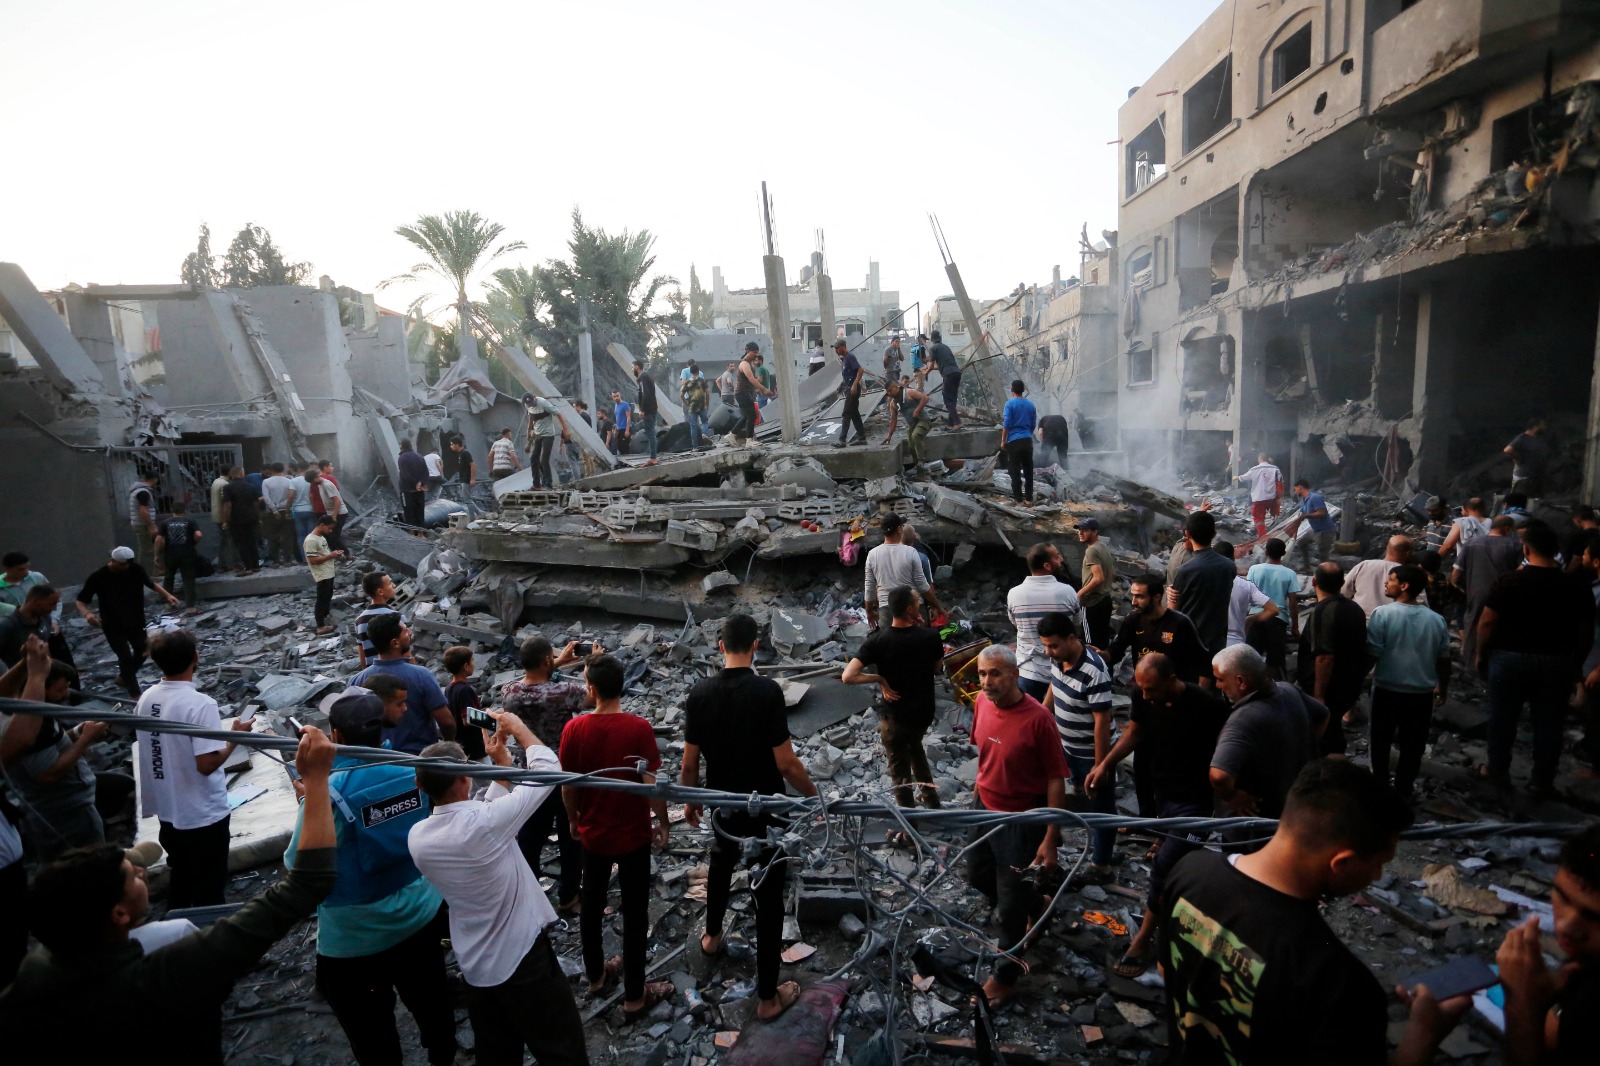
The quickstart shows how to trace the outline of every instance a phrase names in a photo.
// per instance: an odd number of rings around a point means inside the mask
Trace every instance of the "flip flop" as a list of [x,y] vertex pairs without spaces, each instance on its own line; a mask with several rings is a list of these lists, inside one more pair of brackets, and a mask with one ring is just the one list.
[[670,982],[653,982],[645,984],[643,992],[643,1005],[636,1009],[630,1010],[624,1006],[623,1013],[625,1021],[631,1022],[650,1012],[656,1005],[675,993],[675,986]]
[[758,1021],[768,1022],[776,1019],[797,1002],[800,994],[800,987],[797,982],[787,981],[780,984],[777,989],[778,1010],[770,1015],[761,1014],[763,1005],[758,1004],[756,1015]]
[[588,986],[589,992],[593,995],[599,995],[610,985],[623,970],[623,961],[622,956],[616,955],[605,959],[602,974],[598,981],[591,981]]
[[1154,958],[1154,951],[1143,957],[1139,957],[1124,953],[1112,967],[1112,972],[1119,976],[1130,979],[1136,978],[1147,970]]

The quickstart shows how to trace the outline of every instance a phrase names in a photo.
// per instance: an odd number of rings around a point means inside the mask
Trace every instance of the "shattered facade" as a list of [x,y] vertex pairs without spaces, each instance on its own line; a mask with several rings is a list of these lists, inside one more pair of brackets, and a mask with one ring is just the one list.
[[[812,257],[811,266],[802,267],[799,284],[789,286],[789,311],[788,336],[791,344],[807,350],[824,337],[825,318],[830,318],[836,329],[852,340],[873,333],[892,319],[900,308],[898,291],[881,289],[878,262],[870,262],[863,287],[854,289],[832,287],[832,315],[825,315],[820,292],[821,254]],[[720,267],[713,267],[712,299],[713,327],[742,336],[773,334],[766,288],[728,290]]]
[[[1600,6],[1588,0],[1339,0],[1318,6],[1222,4],[1120,110],[1118,299],[1120,319],[1116,424],[1130,472],[1147,471],[1174,455],[1178,473],[1225,470],[1240,471],[1265,449],[1293,475],[1356,481],[1387,469],[1413,491],[1447,492],[1450,473],[1492,456],[1535,415],[1569,440],[1593,439],[1600,409],[1589,395],[1596,355],[1596,164],[1600,162]],[[1600,491],[1600,461],[1590,453],[1581,476],[1586,499]]]

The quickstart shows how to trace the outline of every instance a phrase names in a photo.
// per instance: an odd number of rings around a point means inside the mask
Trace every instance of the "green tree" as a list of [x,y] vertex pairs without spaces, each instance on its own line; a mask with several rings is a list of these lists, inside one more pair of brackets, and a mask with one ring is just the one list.
[[[547,371],[563,393],[574,394],[578,383],[577,345],[580,300],[586,306],[596,348],[618,341],[639,357],[646,357],[672,327],[684,321],[681,315],[659,311],[655,306],[664,289],[678,282],[668,275],[653,275],[655,237],[647,230],[612,233],[584,224],[580,209],[574,208],[567,260],[551,260],[536,268],[504,268],[495,272],[489,303],[499,327],[508,325],[520,308],[520,332],[543,351],[549,362]],[[612,376],[605,368],[611,361],[597,359],[597,379],[604,381]]]
[[224,259],[222,269],[223,284],[229,287],[249,287],[302,284],[312,270],[310,262],[288,262],[267,231],[254,223],[247,223],[232,240]]
[[[380,289],[399,282],[425,282],[431,280],[448,284],[450,305],[456,310],[455,337],[459,358],[478,358],[477,344],[473,329],[474,303],[469,299],[468,290],[477,280],[479,273],[500,256],[526,247],[520,240],[497,245],[505,228],[471,211],[452,211],[439,215],[421,215],[413,224],[400,226],[394,231],[428,256],[408,271],[380,283]],[[425,315],[424,304],[440,298],[440,293],[419,297],[411,306],[416,313]]]
[[702,287],[693,264],[691,264],[690,277],[690,287],[688,297],[688,314],[687,319],[690,325],[696,328],[711,328],[713,324],[712,295]]
[[219,287],[220,275],[216,268],[210,246],[210,231],[208,225],[201,223],[196,250],[185,257],[180,269],[181,281],[195,289],[213,289]]

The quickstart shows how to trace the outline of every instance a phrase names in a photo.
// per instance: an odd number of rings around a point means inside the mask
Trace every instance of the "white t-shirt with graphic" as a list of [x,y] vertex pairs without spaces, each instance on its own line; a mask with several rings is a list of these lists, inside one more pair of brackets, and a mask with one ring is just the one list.
[[[178,829],[198,829],[214,824],[229,814],[225,774],[221,769],[203,776],[196,767],[195,757],[226,749],[228,742],[173,733],[140,732],[136,744],[143,817],[154,816]],[[135,710],[139,715],[219,730],[223,728],[217,701],[199,692],[192,682],[164,680],[143,693]]]

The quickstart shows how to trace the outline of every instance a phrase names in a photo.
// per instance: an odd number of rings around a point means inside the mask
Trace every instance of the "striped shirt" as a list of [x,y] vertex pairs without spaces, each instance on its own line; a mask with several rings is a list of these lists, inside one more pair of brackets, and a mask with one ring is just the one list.
[[1083,656],[1075,666],[1065,670],[1058,663],[1051,666],[1052,710],[1064,749],[1069,758],[1094,759],[1096,754],[1094,740],[1096,714],[1110,714],[1112,710],[1111,676],[1103,660],[1093,648],[1085,646]]
[[491,471],[509,470],[515,468],[515,447],[509,439],[499,438],[492,443],[490,450]]
[[1068,614],[1078,624],[1080,634],[1087,634],[1087,620],[1075,590],[1069,585],[1048,574],[1028,577],[1009,591],[1007,599],[1008,618],[1016,630],[1016,652],[1022,678],[1047,683],[1051,677],[1051,663],[1039,642],[1037,629],[1039,620],[1048,613],[1059,612]]

